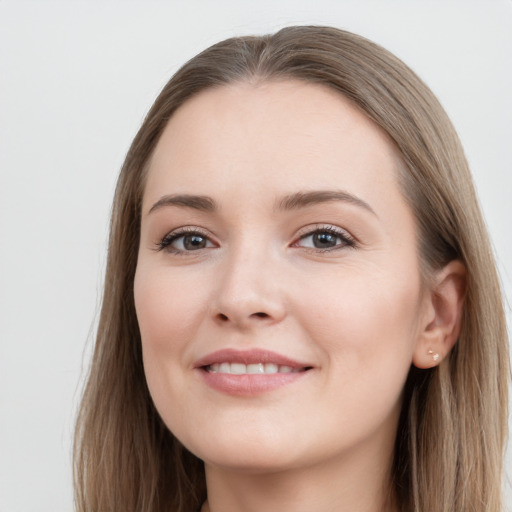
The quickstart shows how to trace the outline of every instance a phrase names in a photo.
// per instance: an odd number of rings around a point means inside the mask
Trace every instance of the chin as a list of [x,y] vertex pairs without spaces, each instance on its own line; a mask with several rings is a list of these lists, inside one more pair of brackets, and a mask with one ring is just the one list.
[[298,466],[300,457],[300,448],[297,443],[286,442],[278,434],[268,435],[263,433],[251,435],[246,431],[243,435],[237,435],[233,431],[225,432],[224,436],[206,434],[200,439],[189,440],[185,439],[181,441],[189,451],[209,465],[242,472],[255,473],[276,472]]
[[288,460],[284,458],[282,453],[268,453],[264,450],[253,451],[242,455],[234,450],[233,453],[224,453],[202,454],[196,454],[208,466],[220,468],[229,471],[234,471],[238,473],[253,474],[262,474],[275,473],[292,469],[301,465],[297,460]]

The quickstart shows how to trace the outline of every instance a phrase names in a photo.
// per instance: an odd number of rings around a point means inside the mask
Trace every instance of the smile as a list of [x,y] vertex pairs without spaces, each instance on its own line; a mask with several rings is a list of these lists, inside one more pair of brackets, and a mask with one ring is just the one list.
[[249,397],[267,393],[303,380],[315,368],[311,365],[303,363],[277,353],[260,349],[244,350],[225,349],[210,354],[197,361],[194,365],[204,383],[218,392],[229,395]]
[[231,374],[238,375],[250,374],[251,375],[266,375],[280,373],[293,373],[307,370],[304,368],[295,368],[285,365],[279,365],[272,363],[257,363],[253,364],[235,363],[224,362],[222,363],[214,363],[205,367],[206,371],[213,373]]

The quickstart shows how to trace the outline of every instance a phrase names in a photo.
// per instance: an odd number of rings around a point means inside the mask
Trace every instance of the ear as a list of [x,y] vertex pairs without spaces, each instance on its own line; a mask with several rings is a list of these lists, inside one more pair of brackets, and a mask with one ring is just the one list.
[[419,368],[430,368],[438,365],[448,354],[456,342],[460,332],[462,315],[466,288],[466,270],[463,264],[457,260],[453,260],[435,275],[430,288],[426,293],[424,314],[420,326],[420,332],[413,356],[413,364]]

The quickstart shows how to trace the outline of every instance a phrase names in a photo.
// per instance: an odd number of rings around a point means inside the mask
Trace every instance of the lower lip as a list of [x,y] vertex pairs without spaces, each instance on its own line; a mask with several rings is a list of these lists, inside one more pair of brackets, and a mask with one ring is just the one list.
[[298,381],[312,370],[298,372],[286,373],[262,374],[243,374],[239,375],[216,372],[210,372],[202,368],[199,370],[205,382],[212,388],[223,393],[238,396],[251,396],[263,394],[294,383]]

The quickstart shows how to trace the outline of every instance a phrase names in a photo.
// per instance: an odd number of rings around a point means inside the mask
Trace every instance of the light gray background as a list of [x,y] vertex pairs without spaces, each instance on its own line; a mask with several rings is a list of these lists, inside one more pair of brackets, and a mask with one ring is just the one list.
[[[72,510],[71,463],[71,437],[80,384],[88,361],[101,290],[109,211],[115,178],[129,144],[154,97],[178,66],[209,44],[232,35],[269,32],[290,24],[330,24],[365,35],[396,53],[426,80],[441,100],[456,125],[467,152],[496,251],[504,288],[510,301],[512,294],[512,205],[512,2],[508,0],[462,1],[377,0],[256,1],[78,2],[0,1],[0,512],[50,512]],[[512,504],[507,483],[509,509]]]

